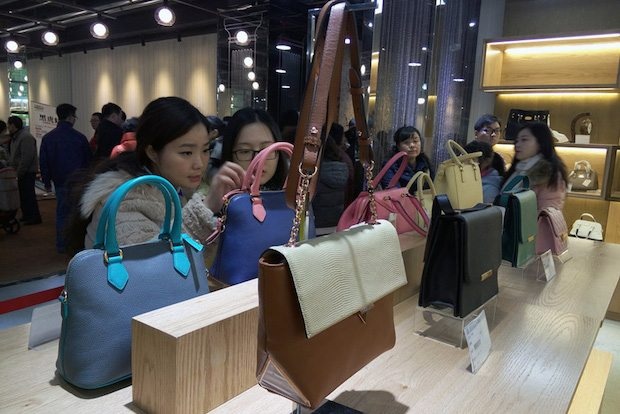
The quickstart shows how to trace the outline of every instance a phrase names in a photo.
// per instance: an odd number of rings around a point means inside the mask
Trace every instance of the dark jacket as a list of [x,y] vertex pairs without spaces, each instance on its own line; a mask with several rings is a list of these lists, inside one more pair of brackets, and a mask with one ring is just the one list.
[[97,143],[97,148],[95,154],[95,158],[109,158],[113,148],[120,143],[123,132],[121,127],[106,119],[102,119],[96,131]]
[[40,167],[42,179],[46,187],[50,187],[52,180],[55,186],[64,186],[70,174],[79,169],[87,169],[91,160],[91,152],[87,138],[81,133],[73,128],[72,124],[66,121],[59,121],[56,128],[43,136],[40,151]]
[[16,169],[18,178],[24,176],[29,173],[36,173],[38,169],[37,145],[35,139],[28,130],[27,128],[23,128],[13,134],[10,145],[9,165]]
[[312,202],[315,218],[315,225],[317,228],[324,227],[331,227],[336,226],[344,208],[347,183],[349,175],[349,171],[346,163],[339,161],[323,160],[320,167],[320,174],[315,197]]
[[494,152],[491,167],[495,169],[499,174],[502,178],[504,176],[506,172],[506,168],[505,167],[506,165],[504,160],[502,156],[498,153]]
[[[418,172],[423,171],[429,173],[433,179],[434,177],[434,172],[431,167],[430,163],[424,154],[419,154],[416,159],[416,164],[415,168],[408,164],[395,187],[406,187],[411,178]],[[401,160],[401,162],[397,162],[393,164],[382,178],[381,183],[383,189],[387,189],[389,183],[397,172],[402,162],[408,162],[405,160]],[[410,189],[410,193],[417,189],[417,185],[415,182]]]

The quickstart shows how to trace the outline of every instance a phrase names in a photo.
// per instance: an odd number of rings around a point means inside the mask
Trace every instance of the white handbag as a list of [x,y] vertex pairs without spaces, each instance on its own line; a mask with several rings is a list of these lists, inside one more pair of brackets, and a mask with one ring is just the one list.
[[[575,221],[569,234],[570,236],[587,239],[599,241],[603,241],[603,231],[601,223],[598,223],[594,217],[594,216],[588,213],[583,213],[578,220]],[[591,220],[584,220],[584,217],[589,219]]]

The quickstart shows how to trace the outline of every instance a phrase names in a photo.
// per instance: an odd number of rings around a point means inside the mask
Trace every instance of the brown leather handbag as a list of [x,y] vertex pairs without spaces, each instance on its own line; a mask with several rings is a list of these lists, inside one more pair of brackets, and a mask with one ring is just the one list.
[[[286,201],[297,211],[288,245],[272,247],[259,260],[259,313],[257,379],[262,387],[307,407],[316,408],[329,393],[377,356],[393,347],[395,340],[392,291],[407,283],[396,231],[388,221],[376,221],[376,210],[369,224],[363,224],[345,231],[302,242],[296,242],[306,207],[311,199],[321,144],[319,131],[328,130],[337,108],[332,104],[326,121],[328,95],[334,90],[332,70],[340,68],[345,20],[354,46],[357,39],[352,15],[345,12],[345,2],[333,1],[324,6],[317,25],[318,41],[311,74],[302,109],[287,186],[294,189]],[[359,58],[352,47],[352,67],[350,72],[357,128],[361,131],[362,159],[368,177],[372,178],[367,129],[362,105],[359,75]],[[330,21],[325,31],[327,12]]]

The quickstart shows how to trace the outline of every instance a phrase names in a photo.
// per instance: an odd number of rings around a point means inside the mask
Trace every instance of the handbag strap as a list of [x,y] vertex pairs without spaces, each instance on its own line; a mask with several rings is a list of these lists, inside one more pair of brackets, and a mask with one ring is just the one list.
[[588,213],[583,213],[580,215],[580,219],[584,219],[584,217],[589,219],[595,223],[598,223],[594,216],[592,214]]
[[[166,210],[165,217],[159,239],[169,240],[175,270],[185,277],[189,274],[190,264],[183,243],[183,235],[181,234],[182,210],[179,197],[175,189],[170,182],[160,176],[154,175],[144,175],[127,181],[115,190],[105,203],[102,215],[99,222],[96,236],[95,247],[104,249],[104,260],[107,265],[109,283],[121,291],[128,282],[129,276],[123,263],[123,253],[118,244],[115,225],[117,212],[120,204],[128,192],[138,185],[149,184],[160,190],[164,197]],[[174,215],[170,231],[166,231],[170,223],[171,210]]]
[[578,160],[580,161],[576,161],[574,165],[574,170],[582,169],[577,167],[584,166],[587,173],[589,174],[591,170],[591,164],[586,160]]
[[502,193],[508,193],[517,185],[522,182],[523,183],[522,188],[518,190],[520,191],[525,190],[529,190],[530,188],[530,181],[528,176],[526,175],[517,175],[509,182],[505,185],[503,190]]
[[372,183],[374,188],[375,188],[380,184],[381,180],[390,168],[395,164],[400,161],[400,164],[398,169],[390,181],[388,185],[385,189],[395,187],[405,170],[407,165],[407,161],[408,155],[406,152],[402,151],[397,153],[388,160],[377,176],[373,179]]
[[[463,166],[462,162],[471,159],[477,159],[483,155],[479,150],[479,152],[467,153],[467,151],[454,140],[449,140],[446,144],[447,149],[451,158],[455,163],[461,167]],[[455,148],[459,152],[459,156],[455,152]]]
[[244,178],[241,188],[242,191],[249,191],[254,196],[259,196],[260,183],[264,167],[267,161],[267,157],[271,154],[277,151],[281,151],[290,156],[293,150],[293,144],[286,142],[275,142],[262,150],[256,155],[249,165],[244,177]]
[[416,193],[418,200],[422,200],[423,195],[423,191],[424,181],[428,184],[430,190],[433,197],[434,198],[437,194],[433,181],[429,174],[423,171],[419,171],[410,179],[406,187],[407,191],[409,192],[411,187],[415,181],[417,185]]

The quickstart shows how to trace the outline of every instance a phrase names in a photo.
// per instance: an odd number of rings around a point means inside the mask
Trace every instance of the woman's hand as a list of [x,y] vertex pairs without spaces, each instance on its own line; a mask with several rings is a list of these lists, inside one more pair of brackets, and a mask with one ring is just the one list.
[[237,164],[230,162],[225,162],[220,168],[212,179],[210,187],[205,199],[205,205],[214,213],[219,211],[223,204],[223,196],[233,190],[241,188],[245,172],[242,167]]

